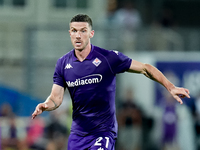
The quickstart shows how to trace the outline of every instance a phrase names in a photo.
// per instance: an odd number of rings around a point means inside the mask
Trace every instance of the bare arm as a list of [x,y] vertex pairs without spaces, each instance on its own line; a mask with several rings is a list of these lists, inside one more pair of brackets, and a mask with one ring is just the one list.
[[54,110],[60,106],[62,102],[64,93],[64,88],[58,85],[54,84],[53,84],[51,93],[49,97],[47,97],[46,101],[37,105],[35,109],[35,110],[32,115],[32,119],[33,119],[38,115],[42,113],[44,111],[50,111]]
[[153,66],[149,64],[145,64],[134,60],[133,59],[130,67],[128,71],[129,72],[135,73],[139,73],[143,74],[147,77],[159,83],[164,86],[177,101],[181,104],[183,103],[181,99],[182,98],[186,97],[190,98],[189,94],[189,90],[184,88],[180,88],[173,85],[158,69]]

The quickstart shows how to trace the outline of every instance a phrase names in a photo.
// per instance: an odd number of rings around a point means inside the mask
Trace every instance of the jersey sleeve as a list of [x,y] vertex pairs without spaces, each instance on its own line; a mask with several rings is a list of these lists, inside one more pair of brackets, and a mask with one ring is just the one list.
[[54,74],[53,79],[54,84],[60,85],[61,86],[65,88],[66,88],[66,84],[64,78],[62,69],[63,67],[62,63],[62,59],[60,59],[62,58],[58,59],[58,61],[57,61]]
[[120,52],[116,51],[113,50],[112,52],[111,50],[108,60],[110,63],[112,71],[116,74],[121,73],[127,71],[130,67],[132,60],[132,59]]

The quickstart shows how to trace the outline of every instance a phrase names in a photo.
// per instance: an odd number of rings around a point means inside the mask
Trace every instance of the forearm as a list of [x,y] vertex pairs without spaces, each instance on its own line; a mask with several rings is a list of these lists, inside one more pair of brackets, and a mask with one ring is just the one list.
[[184,88],[175,87],[163,74],[163,73],[158,70],[158,69],[153,66],[149,64],[145,64],[134,60],[133,59],[130,67],[128,71],[128,72],[137,73],[141,73],[145,75],[147,77],[159,83],[165,87],[177,101],[181,104],[183,103],[180,97],[182,98],[186,97],[190,98],[189,94],[189,90]]
[[145,64],[145,68],[143,74],[147,77],[161,84],[162,85],[170,92],[172,88],[173,89],[175,87],[174,84],[171,83],[163,74],[163,73],[158,70],[158,69],[151,65],[147,64]]
[[49,97],[47,97],[46,101],[43,103],[47,104],[48,108],[44,111],[51,111],[57,109],[61,104],[59,101],[54,98],[53,99],[50,95]]
[[162,72],[161,72],[155,67],[149,64],[145,64],[134,60],[133,59],[130,67],[128,71],[129,72],[135,73],[139,73],[143,74],[147,77],[159,83],[165,87],[169,92],[174,88],[176,87],[164,76]]

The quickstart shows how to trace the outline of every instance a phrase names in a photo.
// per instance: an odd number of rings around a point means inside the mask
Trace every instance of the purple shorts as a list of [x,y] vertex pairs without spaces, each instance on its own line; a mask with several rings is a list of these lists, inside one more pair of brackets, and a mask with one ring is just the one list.
[[104,133],[97,133],[99,134],[85,136],[83,137],[73,133],[70,134],[68,141],[68,150],[115,150],[115,143],[116,139],[114,138],[113,138],[112,134],[111,134],[107,132],[102,132]]

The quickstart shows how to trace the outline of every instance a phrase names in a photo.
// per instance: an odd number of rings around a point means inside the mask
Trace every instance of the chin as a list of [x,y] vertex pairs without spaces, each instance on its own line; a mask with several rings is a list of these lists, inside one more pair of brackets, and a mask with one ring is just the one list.
[[79,48],[75,47],[75,50],[82,51],[84,49],[80,47],[77,47]]

